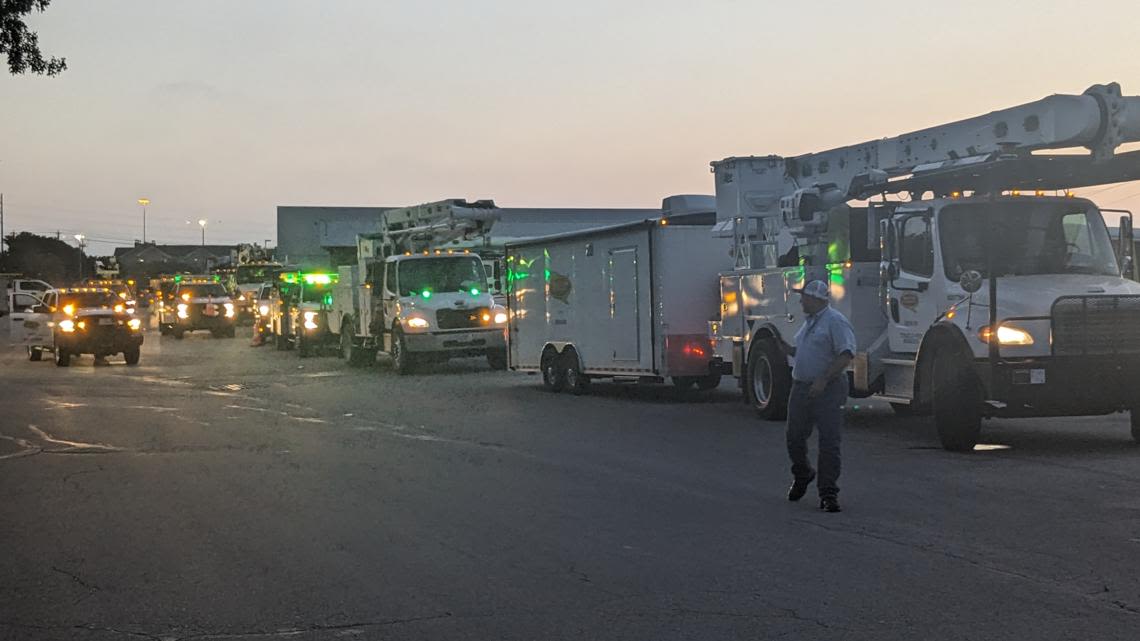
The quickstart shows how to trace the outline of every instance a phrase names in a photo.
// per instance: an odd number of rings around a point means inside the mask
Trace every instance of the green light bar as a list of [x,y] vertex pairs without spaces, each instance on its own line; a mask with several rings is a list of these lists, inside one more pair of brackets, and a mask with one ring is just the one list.
[[284,282],[289,283],[298,283],[298,274],[294,272],[286,272],[280,274],[279,278]]
[[473,288],[469,290],[469,293],[473,296],[478,296],[480,292],[481,291],[477,288]]
[[182,277],[181,275],[178,275],[174,276],[174,282],[177,283],[181,283],[182,279]]
[[315,284],[327,285],[332,283],[333,279],[329,274],[322,274],[316,273],[314,274],[303,274],[304,283],[312,285]]

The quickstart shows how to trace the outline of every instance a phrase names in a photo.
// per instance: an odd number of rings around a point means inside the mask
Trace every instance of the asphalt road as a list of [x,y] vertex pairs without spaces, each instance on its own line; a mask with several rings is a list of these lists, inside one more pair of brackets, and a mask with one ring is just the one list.
[[1135,639],[1140,628],[1140,449],[1131,442],[1126,417],[988,422],[984,440],[995,447],[962,456],[941,451],[924,420],[895,418],[883,404],[851,406],[844,445],[843,514],[821,514],[812,498],[789,504],[782,425],[759,422],[739,403],[730,381],[714,394],[678,397],[672,389],[601,385],[588,397],[543,393],[534,377],[490,370],[479,360],[462,360],[401,378],[385,365],[356,370],[333,358],[305,358],[206,334],[175,340],[151,331],[139,366],[94,367],[88,356],[63,369],[10,350],[0,353],[0,639],[125,639]]

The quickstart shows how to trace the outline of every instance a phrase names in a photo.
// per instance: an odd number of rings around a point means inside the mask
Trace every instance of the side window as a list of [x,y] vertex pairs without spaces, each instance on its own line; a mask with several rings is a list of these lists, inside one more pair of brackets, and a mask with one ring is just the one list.
[[900,245],[900,256],[901,270],[914,275],[929,277],[933,275],[933,268],[934,258],[930,220],[921,216],[916,216],[906,219],[901,230]]
[[385,283],[385,288],[387,292],[397,293],[395,274],[396,270],[396,263],[384,263]]

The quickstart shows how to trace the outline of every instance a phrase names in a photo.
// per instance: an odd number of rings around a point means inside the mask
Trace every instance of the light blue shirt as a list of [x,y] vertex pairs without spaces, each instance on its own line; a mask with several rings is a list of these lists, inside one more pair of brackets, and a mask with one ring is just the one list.
[[853,329],[847,318],[829,305],[815,314],[808,316],[804,324],[795,335],[794,342],[796,349],[795,362],[792,374],[794,380],[809,383],[824,375],[831,364],[840,354],[846,352],[854,356],[856,349],[856,342]]

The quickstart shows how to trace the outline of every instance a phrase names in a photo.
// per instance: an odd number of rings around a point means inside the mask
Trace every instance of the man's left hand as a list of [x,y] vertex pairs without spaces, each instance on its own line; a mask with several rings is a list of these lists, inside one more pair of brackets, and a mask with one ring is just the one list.
[[809,397],[814,398],[823,393],[827,385],[827,379],[823,377],[820,377],[814,380],[809,390]]

